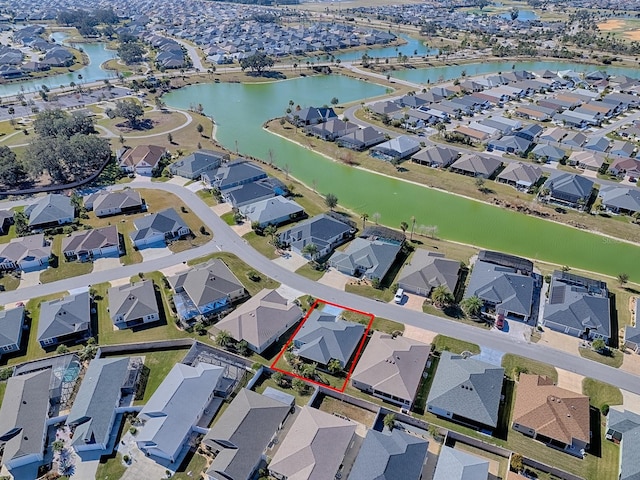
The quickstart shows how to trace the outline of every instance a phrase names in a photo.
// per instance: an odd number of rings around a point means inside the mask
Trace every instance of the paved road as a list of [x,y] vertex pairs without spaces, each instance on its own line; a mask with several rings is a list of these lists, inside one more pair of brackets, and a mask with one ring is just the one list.
[[[127,185],[133,188],[148,188],[166,191],[176,195],[197,214],[214,234],[214,239],[207,244],[197,248],[138,264],[99,272],[0,294],[0,303],[4,304],[135,275],[141,271],[153,271],[217,251],[225,251],[235,254],[255,269],[283,284],[292,286],[313,296],[407,324],[479,344],[491,349],[516,354],[546,363],[611,384],[640,395],[640,381],[636,375],[538,344],[530,344],[524,341],[516,341],[501,332],[482,329],[407,309],[398,305],[381,303],[370,299],[338,290],[300,276],[279,266],[262,255],[245,242],[194,193],[180,186],[168,183],[133,182]],[[114,190],[125,188],[120,185],[110,188]]]
[[182,40],[177,38],[171,37],[165,37],[170,38],[174,40],[181,45],[186,49],[192,61],[193,68],[201,72],[208,70],[203,64],[197,50],[197,48]]

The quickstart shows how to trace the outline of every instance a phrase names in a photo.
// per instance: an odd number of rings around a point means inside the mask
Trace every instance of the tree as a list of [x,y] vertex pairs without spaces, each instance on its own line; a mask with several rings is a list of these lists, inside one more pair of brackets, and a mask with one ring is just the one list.
[[335,106],[338,105],[339,101],[339,99],[338,98],[334,96],[331,100],[331,104]]
[[517,473],[520,473],[524,468],[523,457],[521,454],[517,453],[513,453],[511,457],[510,465],[511,469]]
[[117,101],[114,112],[116,116],[124,118],[128,121],[131,128],[136,128],[138,121],[144,114],[144,110],[142,106],[134,100],[130,99],[126,99],[121,101]]
[[145,50],[142,44],[133,37],[129,36],[128,37],[120,36],[120,44],[117,51],[123,62],[128,65],[142,62],[144,56]]
[[593,350],[601,353],[605,351],[606,351],[606,343],[602,338],[598,338],[592,341],[592,348]]
[[470,297],[463,299],[460,305],[466,315],[473,317],[477,317],[480,313],[484,305],[483,301],[479,297],[475,295]]
[[432,290],[431,297],[437,308],[441,308],[450,305],[455,300],[452,294],[449,290],[446,285],[439,285]]
[[202,336],[206,335],[207,331],[207,328],[203,321],[197,321],[194,326],[194,330],[198,335]]
[[18,185],[26,180],[26,172],[21,161],[18,160],[14,152],[9,147],[2,145],[4,146],[0,146],[0,182],[5,185],[12,186]]
[[269,224],[265,227],[263,231],[265,235],[269,236],[271,238],[271,242],[275,247],[275,239],[277,231],[277,227],[274,225]]
[[381,214],[378,212],[374,212],[372,216],[372,218],[375,224],[378,225],[379,223],[380,217],[381,219]]
[[14,123],[15,108],[12,106],[11,105],[8,109],[8,112],[11,117],[11,118],[10,122],[12,126]]
[[277,386],[282,386],[285,378],[283,373],[279,372],[280,371],[276,371],[271,375],[271,379],[275,382]]
[[167,141],[171,144],[173,144],[173,137],[171,133],[168,133],[167,136]]
[[198,125],[197,123],[196,129],[197,131],[202,137],[204,129],[203,125],[199,123]]
[[313,363],[306,364],[302,367],[301,374],[304,378],[313,379],[316,377],[317,371],[317,363],[313,362]]
[[394,413],[390,413],[384,416],[383,423],[384,427],[385,427],[391,431],[395,427],[395,423],[396,417]]
[[335,359],[331,359],[327,365],[327,367],[330,373],[335,374],[341,371],[342,369],[342,365],[341,365],[339,360]]
[[302,394],[306,393],[307,389],[307,384],[302,380],[298,378],[295,378],[292,383],[292,387],[300,394]]
[[410,220],[411,220],[411,231],[410,240],[413,241],[413,236],[415,228],[416,220],[415,216],[412,216]]
[[242,356],[246,356],[249,354],[250,350],[248,344],[245,340],[242,340],[236,344],[236,350],[238,354]]
[[480,177],[477,177],[475,181],[475,185],[477,186],[478,190],[483,191],[484,189],[485,182],[484,178]]
[[65,445],[63,440],[59,439],[57,440],[56,440],[52,443],[52,447],[55,453],[56,452],[62,452],[62,449],[63,451]]
[[14,214],[14,223],[16,230],[16,234],[19,236],[23,236],[29,232],[28,218],[23,211],[16,211]]
[[56,349],[56,354],[65,354],[69,352],[69,350],[67,346],[63,344],[60,344]]
[[304,256],[308,256],[311,260],[315,260],[316,257],[319,251],[317,246],[313,243],[308,243],[310,244],[305,245],[301,251],[301,252]]
[[265,69],[272,67],[274,64],[274,60],[268,55],[261,51],[257,51],[256,53],[247,57],[243,58],[240,62],[240,66],[243,71],[248,68],[253,72],[254,72],[258,75],[261,75]]
[[366,221],[368,220],[369,216],[367,213],[363,213],[362,212],[361,217],[363,223],[363,227],[362,225],[363,230],[365,229],[366,225]]
[[226,347],[231,343],[232,339],[230,332],[229,332],[225,330],[220,330],[216,335],[214,340],[215,344],[222,347]]
[[621,272],[623,273],[619,273],[617,277],[618,282],[620,285],[621,286],[625,285],[628,281],[629,280],[629,276],[627,273]]
[[325,200],[325,204],[332,212],[338,203],[338,199],[335,194],[329,193],[325,196],[324,202]]
[[400,223],[400,227],[403,233],[406,233],[407,228],[408,230],[408,224],[404,221]]

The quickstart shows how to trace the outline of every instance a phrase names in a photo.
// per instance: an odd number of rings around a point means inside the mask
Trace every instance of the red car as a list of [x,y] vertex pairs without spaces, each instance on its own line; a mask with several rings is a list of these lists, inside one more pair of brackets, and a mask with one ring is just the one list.
[[499,314],[497,318],[495,323],[495,327],[500,330],[502,330],[504,326],[504,316],[501,314]]

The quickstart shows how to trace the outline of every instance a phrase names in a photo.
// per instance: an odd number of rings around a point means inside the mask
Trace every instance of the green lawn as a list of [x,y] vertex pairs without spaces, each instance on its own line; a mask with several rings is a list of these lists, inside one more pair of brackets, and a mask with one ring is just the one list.
[[502,365],[505,369],[507,375],[513,379],[517,379],[517,369],[519,369],[521,373],[528,373],[532,374],[545,375],[557,382],[558,376],[556,369],[550,365],[532,360],[512,354],[504,354],[502,361]]
[[272,259],[278,258],[278,256],[275,252],[276,250],[274,246],[270,243],[270,237],[263,235],[259,235],[252,231],[244,235],[243,234],[243,238],[254,248],[267,258]]
[[387,319],[379,317],[375,317],[372,325],[372,329],[375,330],[388,333],[392,333],[397,331],[404,332],[405,326],[404,324]]
[[236,225],[235,217],[235,213],[232,211],[224,214],[220,216],[220,217],[227,225],[232,226]]
[[480,348],[478,345],[453,338],[442,335],[436,335],[433,342],[434,350],[441,352],[446,350],[455,353],[461,353],[465,351],[468,351],[474,354],[480,354]]
[[0,405],[1,407],[4,396],[7,384],[7,382],[6,381],[2,381],[1,383],[0,381]]
[[443,309],[436,308],[436,307],[428,302],[423,303],[423,312],[429,314],[466,324],[477,328],[490,329],[491,327],[488,323],[483,320],[481,321],[476,321],[473,319],[466,316],[461,310],[461,309],[455,306]]
[[95,478],[97,480],[118,480],[124,475],[126,468],[122,462],[122,457],[119,453],[112,457],[107,457],[109,458],[102,457],[98,466]]
[[[300,406],[304,405],[309,401],[312,390],[310,387],[304,394],[301,394],[297,391],[291,387],[291,383],[289,380],[287,383],[287,387],[282,387],[278,385],[270,378],[266,378],[266,376],[262,376],[258,383],[254,386],[254,390],[258,393],[263,393],[267,387],[271,387],[276,389],[281,390],[295,397],[295,401],[296,405]],[[290,379],[292,377],[286,377]]]
[[212,194],[210,190],[205,189],[201,189],[196,192],[196,195],[202,199],[208,206],[214,206],[218,204],[217,200],[215,198]]
[[621,405],[623,402],[623,397],[620,389],[611,385],[589,378],[584,378],[582,385],[582,393],[590,398],[590,404],[601,410],[605,406]]
[[610,355],[603,355],[588,348],[579,348],[579,352],[582,357],[585,358],[596,361],[615,368],[619,368],[622,364],[624,359],[624,354],[620,351],[616,349],[609,349]]
[[52,247],[52,254],[56,255],[58,259],[57,262],[58,264],[56,268],[49,267],[40,274],[40,281],[43,283],[48,283],[64,279],[87,274],[92,272],[93,268],[93,262],[67,261],[62,253],[62,243],[63,235],[57,235],[53,238]]
[[157,389],[174,365],[182,360],[187,353],[187,349],[179,349],[175,350],[168,350],[149,352],[143,354],[145,358],[144,362],[144,366],[149,369],[143,398],[134,402],[135,405],[142,405],[146,403]]
[[393,298],[395,293],[391,288],[381,289],[377,289],[369,285],[363,284],[359,285],[355,284],[349,284],[349,283],[345,285],[345,292],[352,293],[370,298],[382,301],[386,303],[390,302]]
[[189,452],[179,469],[171,478],[174,480],[191,480],[201,478],[201,474],[205,472],[207,468],[207,459],[203,456],[194,452]]
[[319,270],[315,268],[308,262],[301,267],[296,270],[295,273],[302,276],[314,281],[318,281],[324,275],[325,271],[323,270]]
[[17,289],[20,283],[20,280],[18,276],[13,274],[9,272],[3,272],[0,278],[0,291],[11,291]]

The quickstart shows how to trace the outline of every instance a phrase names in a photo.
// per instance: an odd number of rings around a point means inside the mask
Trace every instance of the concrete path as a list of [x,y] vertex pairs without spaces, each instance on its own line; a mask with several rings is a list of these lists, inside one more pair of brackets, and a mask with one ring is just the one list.
[[45,270],[37,270],[39,271],[27,272],[21,272],[20,283],[18,289],[22,289],[28,287],[32,287],[36,286],[40,284],[40,274]]
[[281,296],[285,298],[289,301],[292,301],[300,297],[305,295],[305,293],[294,288],[286,285],[282,285],[275,290],[281,295]]
[[106,258],[101,258],[94,260],[93,265],[93,271],[95,272],[100,271],[104,271],[117,268],[122,265],[120,259],[117,257],[110,257]]
[[437,334],[438,333],[410,325],[405,325],[405,329],[403,335],[405,337],[428,344],[432,344]]

